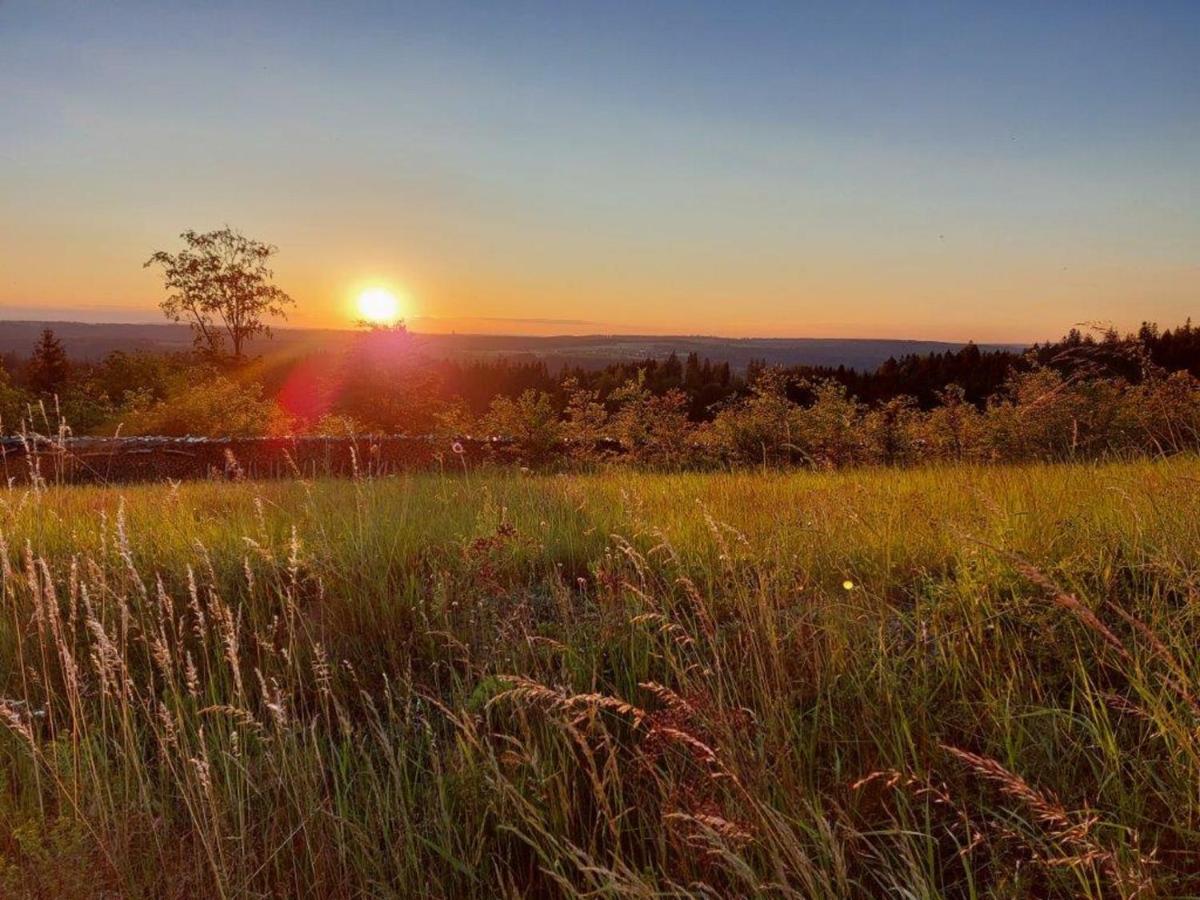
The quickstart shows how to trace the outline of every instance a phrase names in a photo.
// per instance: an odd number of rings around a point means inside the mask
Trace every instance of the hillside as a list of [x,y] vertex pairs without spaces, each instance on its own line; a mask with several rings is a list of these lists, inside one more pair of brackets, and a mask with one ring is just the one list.
[[[890,357],[961,349],[962,343],[913,340],[813,338],[753,338],[739,339],[705,336],[640,336],[634,335],[540,336],[449,334],[420,334],[417,341],[430,356],[445,358],[499,357],[544,359],[553,369],[568,365],[595,368],[622,361],[664,357],[673,352],[683,357],[692,352],[716,362],[727,362],[736,369],[744,369],[753,359],[780,365],[844,366],[860,370],[872,370]],[[43,327],[52,327],[73,359],[96,360],[115,350],[187,350],[192,344],[187,326],[170,324],[97,324],[72,322],[0,321],[0,355],[28,353]],[[349,341],[354,332],[345,330],[279,329],[271,341],[261,340],[252,343],[252,353],[302,351],[307,348],[330,350]],[[982,348],[1020,349],[1020,345],[981,345]]]

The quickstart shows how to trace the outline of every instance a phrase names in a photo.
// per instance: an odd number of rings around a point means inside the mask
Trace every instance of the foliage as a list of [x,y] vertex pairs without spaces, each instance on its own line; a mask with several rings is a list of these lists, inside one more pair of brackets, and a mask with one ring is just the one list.
[[275,402],[262,397],[261,387],[256,384],[242,384],[223,375],[197,370],[184,386],[170,394],[168,398],[156,401],[149,397],[139,398],[122,415],[122,429],[125,433],[176,436],[218,436],[247,437],[287,433],[290,425]]
[[337,414],[326,414],[314,423],[309,430],[310,434],[317,436],[341,438],[351,438],[368,433],[368,429],[361,423],[349,416]]
[[162,267],[165,287],[170,293],[159,305],[171,321],[188,323],[192,328],[197,348],[210,357],[220,357],[227,338],[235,360],[242,359],[247,340],[259,334],[270,335],[267,317],[286,317],[286,307],[294,304],[292,298],[270,281],[274,275],[267,262],[277,251],[276,247],[251,239],[227,227],[202,234],[190,229],[179,235],[187,247],[175,254],[157,250],[145,263],[145,267],[156,265]]
[[332,412],[351,416],[373,433],[428,434],[434,430],[437,415],[444,407],[445,400],[438,389],[437,376],[415,355],[411,337],[406,329],[381,328],[362,333],[345,358],[338,362],[332,390]]
[[921,428],[923,420],[912,397],[902,396],[888,400],[865,414],[863,421],[864,437],[874,459],[886,465],[911,463],[921,458],[922,441]]
[[644,376],[640,375],[612,393],[610,400],[618,407],[611,421],[614,436],[619,440],[630,460],[647,466],[671,469],[684,467],[695,460],[697,449],[694,440],[693,428],[687,416],[687,397],[681,390],[673,388],[660,395],[652,394],[646,386]]
[[[1154,363],[1155,348],[1197,333],[1188,327],[1127,338],[1106,335],[1099,341],[1073,333],[1048,354],[1043,347],[1012,368],[985,404],[977,405],[965,385],[952,384],[936,390],[931,406],[903,393],[866,403],[840,377],[802,377],[796,368],[753,366],[745,383],[692,356],[551,376],[544,365],[500,361],[453,362],[426,357],[419,339],[402,327],[364,331],[340,354],[261,359],[239,371],[238,381],[262,385],[230,406],[230,424],[219,422],[229,383],[218,382],[219,367],[199,368],[184,354],[113,353],[98,364],[74,362],[53,396],[34,400],[32,428],[76,434],[131,434],[163,428],[167,434],[295,432],[347,437],[350,433],[429,435],[447,445],[465,435],[503,437],[496,460],[509,456],[539,467],[589,466],[600,461],[669,469],[744,466],[835,468],[863,464],[908,465],[937,461],[1023,462],[1170,454],[1200,447],[1200,382],[1186,370],[1170,371]],[[17,376],[0,389],[0,414],[12,432],[30,409],[29,365],[17,366]],[[697,405],[708,397],[720,398],[698,414]],[[277,397],[286,417],[263,399]]]
[[983,416],[975,406],[967,401],[965,391],[960,385],[951,385],[937,394],[938,403],[929,413],[919,430],[918,451],[923,457],[957,462],[982,459],[985,452],[984,440],[985,424]]
[[601,456],[600,443],[608,437],[610,418],[605,406],[600,400],[598,391],[581,387],[577,379],[569,378],[562,384],[568,398],[564,412],[562,430],[563,437],[568,443],[568,453],[577,461],[593,460]]
[[461,400],[450,402],[446,408],[435,413],[434,417],[435,423],[431,434],[444,443],[451,443],[460,438],[472,434],[475,427],[475,420],[466,406]]
[[63,345],[50,328],[45,328],[32,352],[28,365],[27,382],[33,393],[42,397],[52,396],[61,390],[70,375],[70,365]]
[[143,400],[147,397],[154,400],[165,399],[180,369],[188,365],[187,361],[176,356],[138,351],[134,352],[114,351],[108,355],[92,374],[96,390],[117,403],[122,403],[135,396]]
[[0,435],[19,432],[21,428],[21,423],[27,419],[27,412],[30,401],[30,397],[12,383],[12,379],[4,368],[0,366]]
[[865,457],[865,436],[861,427],[861,418],[864,412],[862,404],[849,395],[844,385],[831,380],[823,380],[809,386],[813,396],[813,403],[799,412],[800,443],[808,457],[823,467],[840,467],[860,461]]
[[1167,375],[1161,372],[1126,390],[1121,397],[1121,419],[1127,440],[1159,453],[1177,453],[1200,445],[1200,379],[1186,371],[1178,371]]
[[719,454],[737,463],[747,464],[778,465],[794,462],[801,458],[799,409],[787,396],[788,378],[780,368],[762,369],[750,385],[748,396],[725,404],[715,418],[706,438]]
[[512,440],[521,459],[527,463],[536,464],[547,462],[558,448],[562,437],[562,429],[558,413],[554,408],[548,395],[543,392],[527,390],[514,400],[501,396],[494,399],[488,412],[481,423],[486,433],[503,436]]

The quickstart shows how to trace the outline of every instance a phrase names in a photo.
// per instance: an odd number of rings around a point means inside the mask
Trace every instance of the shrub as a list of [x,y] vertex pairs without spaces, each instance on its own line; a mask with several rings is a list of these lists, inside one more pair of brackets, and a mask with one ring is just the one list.
[[903,396],[888,401],[867,413],[863,421],[864,434],[870,458],[888,465],[908,463],[917,459],[920,451],[921,417],[914,398]]
[[515,400],[501,396],[494,398],[482,424],[485,430],[491,435],[512,440],[516,451],[522,460],[530,464],[540,464],[551,458],[562,437],[562,427],[557,413],[548,394],[530,389],[525,391]]
[[601,453],[599,447],[600,441],[606,437],[611,423],[606,408],[599,400],[599,391],[580,388],[576,379],[570,378],[565,381],[563,386],[568,395],[564,418],[562,433],[568,444],[568,452],[575,461],[595,460]]
[[348,415],[332,413],[327,413],[315,422],[308,431],[313,435],[327,437],[350,438],[367,433],[368,429],[364,425]]
[[779,368],[768,368],[760,371],[751,385],[749,394],[726,405],[718,414],[706,434],[712,447],[720,458],[745,464],[780,465],[796,461],[800,454],[800,448],[796,442],[800,431],[800,408],[789,400],[786,393],[788,384],[785,374]]
[[988,410],[987,419],[994,454],[1004,460],[1038,459],[1062,460],[1103,454],[1108,451],[1127,449],[1120,439],[1119,426],[1123,396],[1128,386],[1122,379],[1068,375],[1047,367],[1037,367],[1029,371],[1015,374],[1010,380],[1007,389],[1008,397],[995,402]]
[[458,438],[472,434],[474,427],[474,419],[470,411],[461,400],[454,400],[446,408],[435,413],[434,418],[433,435],[445,442],[451,442]]
[[938,405],[922,417],[919,425],[918,448],[920,454],[926,458],[959,461],[978,459],[985,453],[983,416],[977,408],[966,400],[965,391],[961,386],[954,384],[937,393]]
[[797,417],[800,442],[808,456],[818,464],[827,467],[839,467],[863,460],[865,453],[865,444],[862,426],[863,405],[850,396],[845,386],[832,380],[823,380],[809,385],[815,399],[811,406],[801,409]]
[[273,400],[263,399],[261,387],[257,384],[242,385],[222,375],[205,378],[203,373],[197,373],[191,383],[171,393],[166,399],[135,405],[124,414],[124,431],[139,434],[247,437],[286,433],[290,429],[287,417]]
[[12,385],[7,371],[0,367],[0,434],[15,433],[21,431],[21,423],[26,419],[30,397],[23,391]]
[[695,442],[695,428],[687,416],[687,396],[675,388],[657,396],[646,389],[644,373],[640,372],[638,378],[627,382],[612,394],[611,399],[619,405],[612,421],[615,436],[622,444],[630,461],[654,467],[667,468],[679,468],[696,461],[699,449]]
[[1196,448],[1200,443],[1200,381],[1185,370],[1166,375],[1157,372],[1122,395],[1122,425],[1126,431],[1129,442],[1150,453],[1173,453]]

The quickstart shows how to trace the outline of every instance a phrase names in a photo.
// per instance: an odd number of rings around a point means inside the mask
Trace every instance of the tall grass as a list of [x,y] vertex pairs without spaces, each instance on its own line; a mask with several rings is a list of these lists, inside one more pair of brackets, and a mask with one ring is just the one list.
[[0,895],[21,897],[478,896],[1170,896],[1200,893],[1200,631],[1200,462],[1182,457],[1156,463],[791,474],[410,477],[376,480],[54,489],[0,494],[0,765]]

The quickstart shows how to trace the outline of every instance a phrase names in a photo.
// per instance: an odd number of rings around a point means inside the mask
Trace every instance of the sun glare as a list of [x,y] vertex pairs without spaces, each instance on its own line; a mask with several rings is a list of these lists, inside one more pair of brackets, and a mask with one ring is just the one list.
[[400,304],[395,294],[388,290],[381,288],[373,288],[362,291],[358,297],[357,304],[359,313],[363,319],[372,323],[383,324],[390,324],[396,322],[400,316]]

